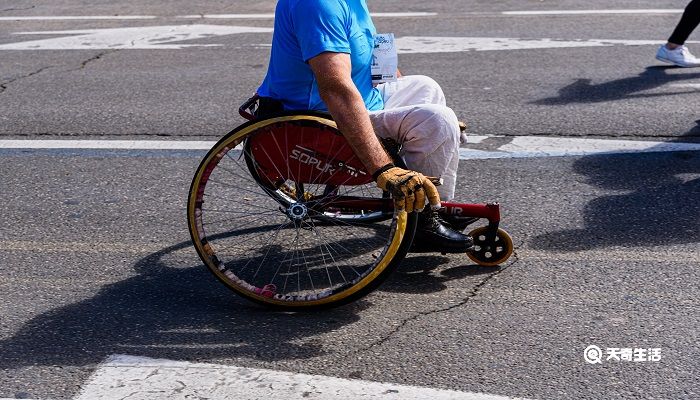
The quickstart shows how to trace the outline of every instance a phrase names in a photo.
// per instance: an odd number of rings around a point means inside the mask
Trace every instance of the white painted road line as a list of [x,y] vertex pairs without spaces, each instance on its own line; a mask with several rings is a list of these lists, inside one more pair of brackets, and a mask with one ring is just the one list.
[[[408,36],[396,38],[396,46],[399,54],[457,52],[480,51],[515,50],[567,48],[602,47],[620,45],[625,46],[658,45],[666,42],[663,40],[627,40],[607,39],[563,40],[546,38],[541,39],[505,38],[481,37],[421,37]],[[699,43],[689,41],[686,43]]]
[[[265,13],[261,14],[214,14],[186,15],[178,16],[175,18],[188,19],[274,19],[274,13]],[[378,12],[376,13],[371,13],[372,18],[395,18],[418,17],[429,17],[438,15],[437,13],[431,12]]]
[[[190,25],[156,26],[119,28],[18,32],[14,35],[63,35],[58,37],[0,44],[0,50],[75,50],[174,49],[201,47],[222,46],[218,44],[171,44],[171,43],[244,33],[271,33],[273,28],[242,26],[194,24]],[[469,37],[422,37],[408,36],[396,38],[396,45],[399,53],[431,53],[506,50],[516,50],[614,46],[657,45],[664,42],[661,40],[622,40],[612,39],[564,40],[545,38],[534,38],[530,39],[518,38]],[[269,44],[255,46],[261,48],[269,48]],[[686,43],[697,43],[690,41]]]
[[[541,10],[519,11],[451,13],[449,15],[478,15],[530,16],[573,15],[629,15],[652,14],[681,14],[684,9],[612,9],[610,10]],[[168,16],[136,15],[103,15],[89,16],[68,15],[64,16],[0,16],[0,22],[5,21],[58,21],[81,20],[139,20],[166,19]],[[179,19],[274,19],[274,13],[253,13],[249,14],[196,14],[175,16]],[[370,15],[375,18],[410,18],[439,16],[437,12],[375,12]]]
[[184,19],[274,19],[274,13],[259,13],[257,14],[212,14],[190,15],[186,15],[178,16],[175,18]]
[[[557,137],[523,136],[508,138],[508,143],[486,150],[471,149],[467,148],[484,142],[491,137],[485,136],[469,136],[467,147],[460,149],[460,160],[467,160],[501,158],[524,158],[562,156],[580,156],[606,154],[695,151],[700,151],[700,143],[666,142]],[[0,140],[0,149],[25,149],[68,150],[72,149],[119,150],[209,150],[217,142],[213,141],[120,140]]]
[[439,15],[434,12],[377,12],[375,13],[370,13],[371,16],[375,18],[393,18],[414,17],[426,17]]
[[116,150],[208,150],[217,142],[211,141],[176,141],[154,140],[0,140],[0,149],[93,149]]
[[532,16],[545,15],[598,15],[633,14],[675,14],[682,13],[684,9],[617,9],[615,10],[557,10],[523,11],[507,11],[500,13],[504,15]]
[[[82,20],[147,20],[163,18],[165,17],[140,15],[106,16],[100,16],[6,16],[0,17],[0,21],[59,21]],[[251,14],[198,14],[177,16],[174,18],[183,19],[274,19],[274,13],[253,13]],[[379,12],[370,14],[374,18],[402,18],[429,17],[438,15],[437,13],[431,12]]]
[[345,379],[316,375],[311,375],[213,364],[195,363],[119,355],[113,355],[95,372],[76,399],[81,400],[143,399],[154,400],[164,399],[173,400],[196,398],[247,400],[270,399],[305,400],[355,400],[359,399],[404,400],[447,400],[512,400],[513,398],[500,396],[367,381]]
[[245,33],[267,33],[272,32],[272,28],[239,26],[207,25],[194,25],[160,26],[123,28],[25,32],[17,33],[21,35],[70,35],[61,37],[4,44],[0,45],[0,50],[64,50],[103,49],[179,49],[191,47],[204,47],[221,46],[217,44],[169,44],[167,43],[211,38],[213,36],[221,36]]
[[689,151],[700,151],[700,143],[662,142],[600,139],[578,138],[526,136],[512,138],[510,143],[499,146],[496,150],[486,151],[460,148],[460,160],[466,160],[500,158],[523,158],[546,157],[579,156],[610,154]]
[[18,16],[0,17],[0,21],[51,21],[55,20],[59,21],[68,20],[145,20],[156,19],[156,16],[142,16],[138,15],[122,16],[115,15],[117,16]]

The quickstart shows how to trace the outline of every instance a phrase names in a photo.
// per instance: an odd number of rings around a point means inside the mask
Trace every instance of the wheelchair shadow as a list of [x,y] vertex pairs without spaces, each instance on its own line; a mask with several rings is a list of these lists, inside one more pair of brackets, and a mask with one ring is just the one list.
[[676,92],[652,93],[639,93],[649,90],[674,82],[700,78],[700,73],[667,74],[667,70],[679,69],[673,66],[650,66],[637,76],[596,84],[591,84],[591,79],[578,79],[573,83],[564,87],[559,90],[558,96],[543,99],[532,102],[532,104],[543,105],[562,105],[578,103],[592,103],[639,98],[646,98],[688,93],[687,89]]
[[171,246],[139,260],[134,266],[139,275],[105,286],[91,298],[46,312],[28,321],[13,336],[0,341],[0,368],[7,369],[27,366],[48,365],[82,366],[101,362],[109,355],[120,354],[180,360],[221,359],[248,357],[266,361],[312,358],[323,354],[325,350],[314,344],[301,344],[299,339],[338,329],[359,320],[358,314],[368,303],[360,301],[338,309],[308,313],[292,313],[272,312],[241,299],[221,284],[200,263],[190,266],[193,252],[190,241]]
[[[400,263],[397,269],[377,290],[396,293],[426,294],[439,292],[447,289],[447,282],[477,275],[491,274],[498,271],[501,267],[486,267],[475,265],[460,265],[444,269],[439,268],[451,262],[454,258],[438,255],[422,255],[414,256],[410,255]],[[466,255],[452,255],[452,257],[462,257],[466,259]]]
[[[0,368],[13,369],[30,366],[81,366],[98,364],[112,354],[119,354],[180,360],[251,358],[262,361],[272,361],[314,358],[324,354],[323,348],[312,341],[300,340],[334,330],[358,321],[360,312],[372,303],[362,299],[339,308],[305,313],[274,312],[240,298],[223,285],[199,262],[192,266],[194,254],[190,240],[167,247],[138,260],[133,266],[138,275],[104,286],[91,298],[47,311],[29,320],[13,335],[0,341]],[[391,292],[432,293],[446,289],[446,282],[472,275],[491,273],[498,268],[468,267],[454,267],[438,271],[439,267],[449,263],[451,258],[429,255],[408,257],[379,289]],[[250,254],[254,259],[260,255]]]
[[[584,157],[574,163],[574,172],[587,178],[588,183],[598,188],[620,192],[599,197],[589,202],[583,210],[584,228],[547,233],[531,238],[530,246],[537,249],[576,251],[620,245],[633,247],[640,246],[700,243],[700,151],[687,152],[604,155]],[[687,142],[700,133],[700,121],[677,141]]]

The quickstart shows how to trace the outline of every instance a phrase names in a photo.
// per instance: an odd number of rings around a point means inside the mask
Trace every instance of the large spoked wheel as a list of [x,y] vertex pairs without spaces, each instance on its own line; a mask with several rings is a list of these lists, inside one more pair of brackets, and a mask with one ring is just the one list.
[[467,253],[468,257],[473,261],[482,266],[496,266],[506,261],[511,255],[514,248],[511,236],[505,230],[498,228],[495,236],[491,240],[488,235],[489,227],[481,227],[470,231],[468,235],[472,237],[474,241],[474,247],[471,251]]
[[318,116],[297,114],[246,123],[228,134],[213,147],[201,163],[192,181],[188,203],[189,228],[196,250],[209,269],[227,286],[244,297],[267,306],[291,310],[330,307],[350,302],[370,292],[384,280],[405,256],[415,230],[415,215],[392,211],[391,202],[358,167],[358,161],[332,121]]

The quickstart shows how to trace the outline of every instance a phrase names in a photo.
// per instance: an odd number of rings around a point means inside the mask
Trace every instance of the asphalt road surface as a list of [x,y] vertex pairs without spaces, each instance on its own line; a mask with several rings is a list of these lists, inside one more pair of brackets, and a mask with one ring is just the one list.
[[[515,239],[516,252],[509,262],[497,268],[476,267],[465,255],[411,254],[387,283],[362,301],[326,312],[297,314],[273,313],[238,298],[207,271],[191,246],[184,212],[189,182],[204,152],[200,150],[90,150],[10,149],[0,148],[0,398],[69,399],[78,396],[105,360],[116,354],[290,372],[531,399],[700,399],[700,272],[700,154],[697,150],[573,156],[461,160],[457,199],[478,202],[499,201],[503,208],[503,226]],[[601,138],[682,143],[700,143],[700,69],[672,68],[654,60],[654,53],[676,24],[685,1],[494,2],[369,1],[372,12],[418,14],[376,16],[377,28],[405,39],[399,65],[405,74],[428,74],[441,83],[455,112],[469,123],[471,134],[491,137],[475,148],[500,145],[520,136]],[[266,69],[274,2],[97,2],[16,0],[0,2],[0,139],[43,140],[48,139],[215,140],[242,122],[235,108],[255,90]],[[648,357],[636,361],[606,360],[609,349],[645,349]],[[605,353],[600,364],[586,363],[583,349],[596,344]],[[638,10],[631,13],[542,13],[555,10]],[[700,55],[700,43],[688,46]]]

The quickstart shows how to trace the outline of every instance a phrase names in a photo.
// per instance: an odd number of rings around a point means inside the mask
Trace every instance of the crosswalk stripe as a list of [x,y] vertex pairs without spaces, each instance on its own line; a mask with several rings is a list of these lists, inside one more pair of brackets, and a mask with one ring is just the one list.
[[200,398],[245,400],[283,398],[287,400],[381,399],[386,400],[398,399],[405,400],[429,399],[436,400],[513,400],[510,397],[361,380],[352,380],[319,375],[314,375],[214,364],[196,363],[120,355],[113,355],[96,371],[75,400],[106,400],[127,398],[152,400]]

